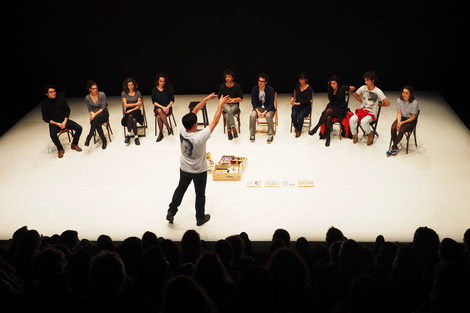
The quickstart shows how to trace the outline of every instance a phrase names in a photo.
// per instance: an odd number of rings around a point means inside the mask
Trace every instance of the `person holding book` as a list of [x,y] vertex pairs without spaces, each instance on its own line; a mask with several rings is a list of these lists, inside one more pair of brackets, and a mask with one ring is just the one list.
[[205,192],[207,180],[207,169],[208,167],[207,160],[206,144],[212,133],[219,121],[221,114],[223,105],[229,101],[230,96],[228,95],[221,97],[214,117],[207,127],[200,131],[197,131],[198,124],[197,119],[197,114],[202,107],[210,100],[215,99],[218,95],[212,93],[199,102],[190,113],[183,116],[182,121],[184,127],[180,132],[180,147],[181,151],[180,160],[180,177],[178,185],[174,192],[166,217],[169,223],[173,223],[175,214],[178,212],[178,208],[189,185],[193,180],[196,196],[195,202],[196,216],[196,225],[200,226],[209,221],[210,215],[205,213]]
[[419,106],[417,101],[414,96],[414,90],[412,86],[407,85],[403,88],[401,96],[397,100],[396,109],[397,107],[397,118],[393,123],[391,127],[391,136],[392,146],[386,153],[387,156],[396,155],[399,151],[398,144],[401,140],[406,132],[411,131],[416,127],[419,110]]
[[223,107],[223,111],[226,115],[227,119],[227,129],[228,139],[231,140],[238,137],[238,134],[235,125],[235,119],[234,114],[239,113],[239,105],[243,100],[243,95],[241,85],[235,82],[234,83],[235,74],[233,70],[227,69],[222,73],[225,79],[225,83],[221,84],[219,88],[218,95],[219,99],[225,95],[229,95],[229,100]]
[[361,107],[355,111],[355,114],[350,119],[350,125],[351,133],[353,136],[353,144],[357,143],[358,139],[357,129],[359,122],[365,134],[368,138],[367,141],[367,145],[371,145],[373,143],[374,133],[371,128],[370,123],[376,120],[379,105],[387,107],[391,105],[383,92],[379,88],[375,86],[377,79],[377,75],[372,71],[368,71],[364,73],[363,77],[365,84],[358,89],[354,94],[354,98],[361,103]]

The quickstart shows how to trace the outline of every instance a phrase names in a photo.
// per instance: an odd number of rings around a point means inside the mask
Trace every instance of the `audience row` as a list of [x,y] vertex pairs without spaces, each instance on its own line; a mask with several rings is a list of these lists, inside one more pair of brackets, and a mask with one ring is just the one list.
[[78,231],[70,230],[48,237],[41,236],[38,231],[24,226],[17,230],[0,251],[0,300],[3,307],[12,311],[85,312],[208,312],[228,313],[243,312],[401,312],[425,313],[432,312],[469,312],[470,306],[467,299],[470,291],[470,228],[464,232],[464,247],[451,238],[440,239],[433,229],[426,227],[417,228],[410,243],[389,242],[379,234],[373,246],[362,245],[344,235],[340,229],[332,227],[327,230],[325,242],[311,243],[302,236],[292,243],[288,230],[276,229],[267,248],[262,251],[254,251],[251,240],[245,232],[212,242],[205,242],[195,230],[187,230],[179,242],[159,237],[150,230],[140,237],[132,236],[118,243],[106,235],[99,236],[95,242],[79,238]]

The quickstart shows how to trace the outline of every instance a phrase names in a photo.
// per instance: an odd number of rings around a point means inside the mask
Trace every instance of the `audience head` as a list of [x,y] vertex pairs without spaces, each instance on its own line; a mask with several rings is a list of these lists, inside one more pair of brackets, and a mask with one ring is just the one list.
[[35,276],[38,281],[40,286],[45,287],[49,287],[53,288],[61,286],[66,280],[66,269],[65,267],[67,264],[65,256],[61,251],[54,248],[46,248],[38,252],[34,259],[33,264],[33,272]]
[[413,246],[424,259],[425,265],[433,265],[439,261],[438,254],[439,245],[440,243],[438,234],[432,229],[427,227],[420,227],[415,230],[413,241]]
[[290,235],[288,231],[284,229],[278,228],[280,229],[276,229],[272,237],[272,240],[279,239],[280,239],[284,242],[286,247],[290,247]]
[[91,286],[97,294],[110,294],[117,295],[122,294],[123,289],[126,279],[126,275],[124,263],[116,252],[102,251],[92,257],[90,262],[89,275],[89,279]]
[[327,230],[326,237],[326,243],[328,247],[334,242],[337,241],[344,241],[345,239],[345,238],[341,230],[338,229],[333,226],[332,226]]
[[142,236],[142,246],[144,250],[145,250],[151,246],[156,246],[160,243],[156,234],[150,231],[146,231]]
[[167,286],[163,301],[162,313],[171,313],[192,312],[211,313],[215,312],[215,307],[210,298],[205,291],[192,277],[181,275],[170,280]]
[[441,261],[461,261],[462,259],[462,255],[460,246],[458,242],[450,238],[444,238],[441,242],[439,246],[438,254]]
[[110,236],[102,234],[98,237],[97,242],[98,248],[101,250],[105,250],[113,252],[116,251],[116,246]]
[[64,245],[71,251],[73,251],[79,244],[78,232],[74,230],[66,230],[60,234],[60,243]]

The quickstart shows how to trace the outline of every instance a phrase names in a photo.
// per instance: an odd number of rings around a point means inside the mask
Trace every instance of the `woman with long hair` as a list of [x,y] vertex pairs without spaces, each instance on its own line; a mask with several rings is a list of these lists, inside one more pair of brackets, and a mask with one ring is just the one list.
[[314,135],[318,129],[322,124],[325,124],[325,133],[324,135],[326,139],[325,146],[329,147],[330,143],[330,135],[332,124],[332,119],[335,118],[342,120],[347,116],[348,109],[348,105],[346,101],[346,94],[351,92],[355,90],[355,86],[350,86],[344,85],[338,75],[333,75],[331,79],[328,82],[328,98],[330,102],[327,105],[325,109],[322,113],[317,124],[313,129],[309,131],[309,135]]
[[166,74],[160,73],[156,75],[155,83],[155,87],[152,89],[151,96],[154,107],[154,111],[157,118],[158,127],[160,132],[157,138],[157,143],[163,139],[163,125],[167,126],[168,134],[172,134],[172,131],[168,124],[167,117],[168,115],[172,114],[172,107],[174,103],[174,91],[172,87]]

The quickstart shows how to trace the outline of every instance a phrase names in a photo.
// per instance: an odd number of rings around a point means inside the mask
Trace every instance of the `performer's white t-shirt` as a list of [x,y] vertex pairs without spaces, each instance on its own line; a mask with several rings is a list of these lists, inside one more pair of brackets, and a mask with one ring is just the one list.
[[201,173],[207,171],[206,146],[206,141],[210,138],[211,134],[210,128],[206,127],[202,130],[198,132],[187,132],[184,126],[180,132],[181,155],[180,158],[180,167],[182,171],[189,173]]

